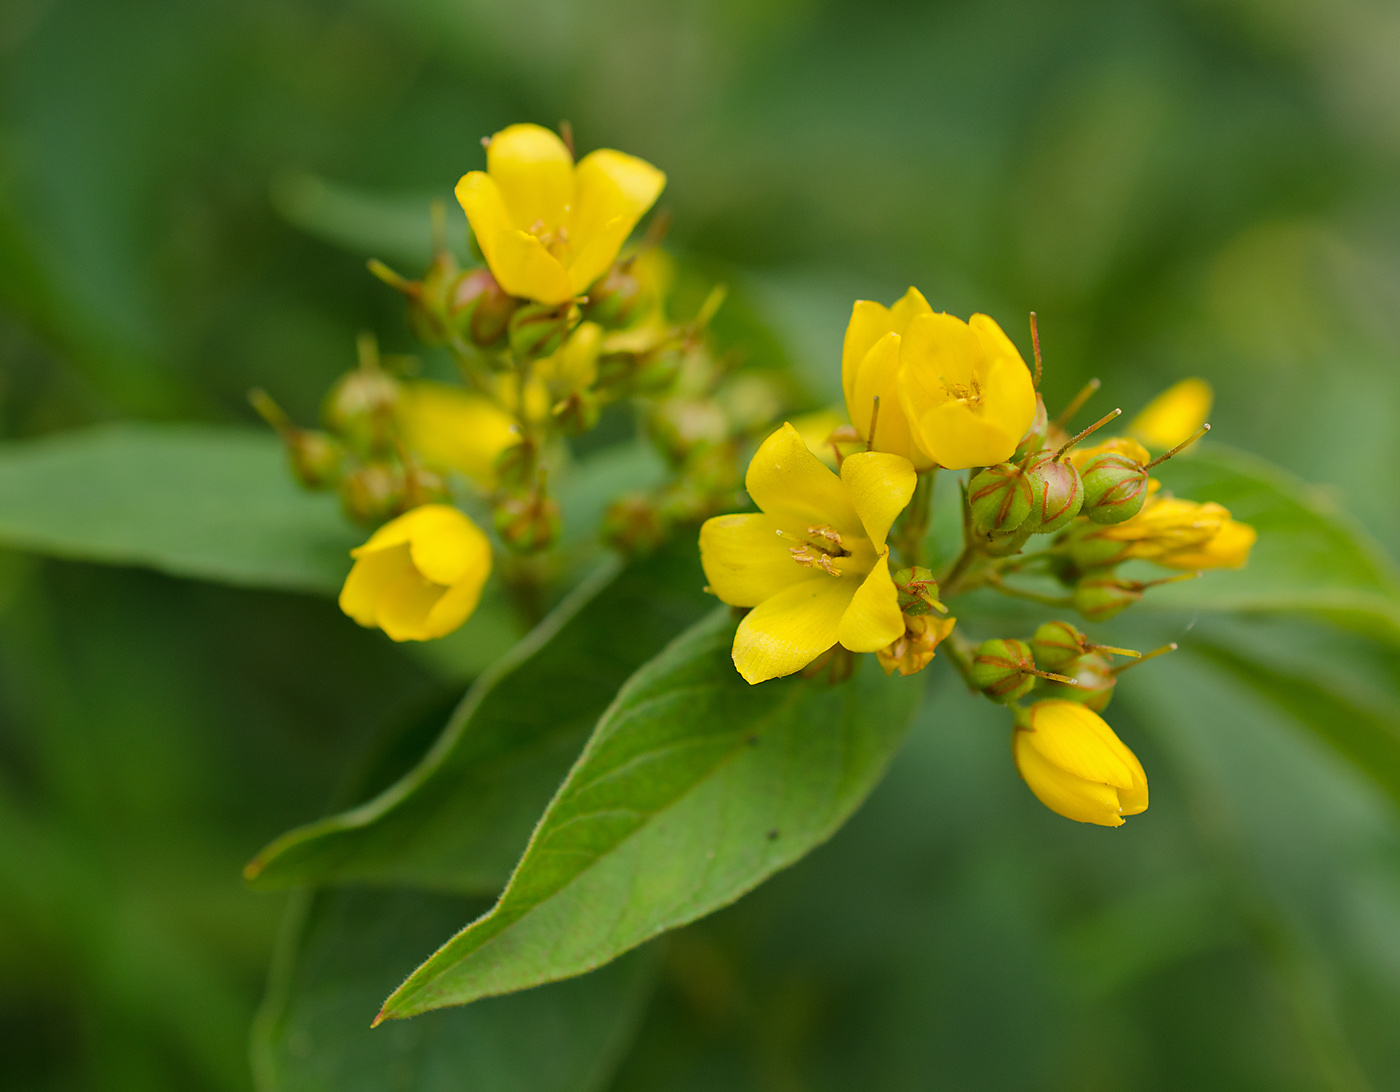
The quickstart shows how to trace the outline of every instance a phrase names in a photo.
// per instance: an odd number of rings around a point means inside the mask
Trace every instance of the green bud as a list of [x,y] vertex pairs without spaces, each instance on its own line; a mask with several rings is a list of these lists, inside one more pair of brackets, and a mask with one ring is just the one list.
[[1032,495],[1031,511],[1029,520],[1036,534],[1054,533],[1067,525],[1079,514],[1084,502],[1084,489],[1078,472],[1068,461],[1058,460],[1049,452],[1040,452],[1030,457],[1026,472]]
[[643,294],[640,284],[631,271],[631,260],[613,264],[606,273],[591,285],[587,292],[588,302],[584,308],[584,316],[586,320],[595,322],[608,329],[619,329],[628,325],[636,316]]
[[322,431],[293,428],[284,432],[282,437],[293,473],[303,486],[312,490],[326,489],[336,485],[339,480],[342,460],[345,454],[343,445],[331,435]]
[[897,590],[899,607],[902,613],[909,616],[918,616],[925,615],[942,606],[938,599],[938,586],[931,571],[927,568],[919,566],[898,570],[892,578]]
[[1089,570],[1111,566],[1125,560],[1133,543],[1112,538],[1086,529],[1085,533],[1073,535],[1068,544],[1070,557],[1075,565],[1081,570]]
[[419,466],[411,466],[404,475],[404,510],[430,503],[445,503],[450,501],[451,495],[443,477],[436,472]]
[[513,354],[520,359],[538,359],[551,355],[562,345],[565,338],[580,319],[579,307],[570,301],[563,304],[524,303],[514,310],[508,322],[509,343]]
[[323,406],[323,418],[330,429],[345,439],[353,449],[363,454],[373,455],[387,452],[392,446],[397,411],[401,393],[400,385],[394,377],[377,367],[360,367],[341,376],[332,387]]
[[1034,531],[1031,521],[1027,520],[1018,529],[1007,535],[991,536],[984,547],[985,552],[989,555],[995,557],[1007,557],[1020,553]]
[[586,391],[576,391],[554,405],[551,412],[555,424],[565,435],[580,435],[589,431],[597,425],[601,411],[601,406],[597,397]]
[[985,469],[972,478],[968,487],[968,500],[974,526],[985,534],[993,536],[1009,535],[1021,527],[1030,515],[1032,499],[1030,483],[1019,466],[1009,463],[1003,463]]
[[1090,622],[1102,622],[1112,618],[1128,607],[1140,601],[1143,596],[1143,587],[1140,583],[1122,581],[1110,575],[1090,575],[1082,578],[1076,586],[1072,596],[1074,608]]
[[1037,392],[1035,414],[1030,426],[1018,445],[1012,457],[1013,461],[1019,461],[1032,452],[1037,452],[1045,447],[1049,429],[1048,417],[1042,397]]
[[1042,693],[1044,697],[1078,702],[1097,712],[1103,712],[1111,700],[1117,680],[1111,669],[1107,658],[1091,651],[1062,670],[1055,670],[1075,680],[1076,686],[1049,680],[1044,683]]
[[1075,661],[1088,652],[1089,647],[1086,636],[1070,623],[1056,620],[1044,623],[1037,628],[1031,643],[1036,663],[1041,669],[1055,673],[1068,674],[1067,668]]
[[702,446],[722,443],[729,438],[730,423],[723,409],[712,400],[704,398],[672,398],[659,402],[647,420],[648,433],[673,463],[682,463],[691,452]]
[[342,506],[348,517],[355,522],[367,526],[376,526],[404,510],[405,494],[404,478],[400,468],[379,462],[363,465],[344,477],[340,486]]
[[526,491],[536,478],[538,459],[538,446],[532,441],[527,439],[506,448],[497,455],[493,468],[495,481],[501,488],[521,492]]
[[1016,639],[993,639],[982,643],[978,648],[972,663],[970,673],[973,684],[987,697],[993,701],[1005,704],[1020,698],[1030,690],[1035,682],[1035,666],[1030,647],[1026,642]]
[[452,288],[447,304],[449,316],[456,330],[478,347],[489,348],[497,344],[506,333],[511,319],[518,306],[518,301],[503,290],[488,269],[481,268],[469,271],[459,277]]
[[650,498],[642,494],[630,494],[613,502],[605,512],[602,525],[602,535],[605,542],[629,557],[644,556],[653,552],[665,542],[671,525],[668,517]]
[[526,554],[538,552],[550,546],[558,536],[560,524],[559,506],[556,501],[538,489],[525,494],[507,494],[497,498],[493,512],[494,527],[504,542],[519,553]]
[[1094,523],[1113,524],[1122,522],[1140,513],[1146,498],[1149,478],[1147,470],[1134,460],[1118,452],[1105,452],[1095,456],[1086,463],[1081,472],[1084,492],[1083,511]]

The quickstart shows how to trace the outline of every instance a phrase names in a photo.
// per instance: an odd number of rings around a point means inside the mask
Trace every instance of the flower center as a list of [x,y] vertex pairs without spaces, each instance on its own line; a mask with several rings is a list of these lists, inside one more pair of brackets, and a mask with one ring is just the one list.
[[802,566],[819,568],[831,575],[840,577],[841,573],[833,564],[833,558],[850,557],[850,551],[845,548],[840,534],[829,525],[814,525],[807,528],[805,538],[780,530],[779,535],[799,543],[788,548],[793,561]]
[[962,402],[974,409],[979,406],[982,396],[980,381],[974,376],[968,384],[949,383],[944,377],[940,376],[940,381],[945,392],[951,399]]
[[551,231],[543,218],[539,218],[528,229],[529,233],[538,238],[552,256],[559,258],[563,256],[569,245],[567,229],[562,223]]

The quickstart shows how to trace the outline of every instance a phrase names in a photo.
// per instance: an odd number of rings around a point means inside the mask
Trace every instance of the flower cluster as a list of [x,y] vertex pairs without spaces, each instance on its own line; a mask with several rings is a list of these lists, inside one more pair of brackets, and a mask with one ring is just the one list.
[[[348,616],[397,640],[430,640],[456,630],[474,611],[493,566],[520,605],[536,602],[560,533],[560,508],[549,486],[570,457],[565,440],[594,428],[609,405],[622,402],[670,471],[654,489],[615,498],[598,528],[604,542],[630,556],[654,550],[679,527],[696,528],[709,592],[739,611],[732,662],[752,685],[800,673],[838,683],[857,668],[856,653],[873,653],[885,674],[916,675],[943,650],[972,690],[1011,710],[1014,763],[1037,798],[1072,819],[1111,826],[1147,808],[1147,780],[1138,761],[1102,718],[1122,670],[1160,655],[1098,644],[1066,620],[1047,621],[1028,637],[969,638],[947,604],[976,588],[1027,599],[1101,623],[1142,599],[1151,586],[1245,564],[1256,534],[1218,504],[1173,497],[1151,471],[1205,433],[1212,392],[1200,379],[1179,383],[1149,405],[1120,437],[1082,444],[1120,411],[1071,436],[1066,427],[1098,385],[1096,380],[1052,420],[1040,395],[1041,362],[1033,315],[1034,371],[993,318],[940,313],[913,287],[892,306],[856,301],[840,352],[845,419],[834,410],[788,415],[791,387],[738,367],[738,356],[714,351],[708,326],[725,295],[716,285],[686,322],[671,318],[676,267],[660,246],[665,217],[658,216],[639,245],[628,239],[664,189],[664,174],[639,158],[604,149],[574,160],[571,135],[515,124],[486,140],[486,170],[463,175],[455,190],[483,264],[465,268],[442,242],[418,281],[371,261],[370,271],[406,297],[411,329],[455,368],[455,380],[418,378],[410,358],[381,357],[373,338],[361,338],[359,365],[336,382],[325,400],[322,429],[301,429],[262,391],[253,403],[282,436],[296,477],[310,489],[338,489],[348,516],[374,531],[358,550],[339,602]],[[939,472],[962,499],[963,544],[956,557],[931,557],[931,504]],[[1120,565],[1156,564],[1171,574],[1146,581],[1120,572]]]

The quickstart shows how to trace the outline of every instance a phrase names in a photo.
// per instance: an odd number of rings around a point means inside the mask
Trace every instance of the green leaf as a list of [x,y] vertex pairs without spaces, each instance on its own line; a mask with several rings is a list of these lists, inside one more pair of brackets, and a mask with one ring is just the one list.
[[1198,639],[1190,643],[1191,652],[1208,660],[1278,707],[1371,780],[1396,803],[1400,805],[1400,709],[1378,710],[1347,696],[1314,671],[1278,668],[1242,651],[1239,646]]
[[249,864],[244,875],[261,886],[351,881],[408,885],[478,894],[500,892],[537,821],[602,714],[631,673],[714,602],[705,595],[694,542],[688,540],[616,576],[616,566],[603,566],[514,649],[477,680],[426,757],[402,779],[367,803],[282,835]]
[[1242,570],[1210,572],[1201,579],[1152,590],[1145,602],[1163,609],[1290,612],[1313,613],[1392,642],[1400,642],[1400,579],[1393,564],[1365,532],[1327,501],[1326,496],[1259,458],[1215,445],[1205,445],[1199,450],[1165,463],[1155,472],[1176,494],[1200,501],[1217,501],[1229,509],[1234,518],[1254,525],[1260,536],[1248,564]]
[[390,1087],[401,1092],[593,1092],[608,1080],[632,1038],[656,977],[651,952],[640,952],[586,977],[417,1021],[370,1030],[369,1018],[378,1002],[428,946],[465,917],[484,909],[480,901],[420,892],[352,889],[321,893],[297,901],[267,999],[254,1027],[253,1058],[259,1092],[377,1092]]
[[334,496],[309,494],[293,483],[278,440],[270,434],[186,425],[119,424],[103,426],[37,440],[0,445],[0,543],[16,548],[79,560],[146,566],[176,575],[241,585],[327,593],[337,592],[351,564],[348,551],[364,537],[344,521]]
[[907,732],[924,680],[884,677],[872,662],[843,686],[789,677],[750,688],[730,661],[735,625],[729,609],[719,609],[676,641],[632,678],[611,707],[533,835],[529,847],[495,909],[450,940],[389,998],[381,1015],[394,1019],[562,979],[596,968],[651,937],[727,905],[777,871],[795,862],[839,828],[875,785]]

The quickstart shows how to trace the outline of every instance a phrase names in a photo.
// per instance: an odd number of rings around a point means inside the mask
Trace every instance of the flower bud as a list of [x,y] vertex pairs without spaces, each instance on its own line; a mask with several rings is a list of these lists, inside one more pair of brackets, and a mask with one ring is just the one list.
[[1008,535],[996,536],[991,537],[983,547],[984,551],[990,556],[997,557],[1007,557],[1019,554],[1035,530],[1029,519],[1017,529]]
[[1032,502],[1031,485],[1021,468],[1011,463],[1002,463],[987,468],[973,477],[968,486],[968,500],[974,525],[985,534],[993,536],[1008,536],[1022,526],[1030,515]]
[[1107,621],[1142,599],[1143,587],[1140,583],[1123,581],[1111,575],[1088,575],[1081,579],[1075,588],[1072,597],[1074,609],[1091,622]]
[[292,427],[284,430],[282,437],[293,473],[303,486],[312,490],[319,490],[331,487],[339,481],[341,465],[345,452],[342,444],[332,436],[325,432]]
[[905,614],[905,634],[875,654],[887,677],[897,671],[903,676],[912,675],[925,668],[934,657],[936,648],[952,631],[956,623],[955,618],[920,615],[912,616]]
[[632,271],[632,261],[615,262],[600,279],[593,283],[587,291],[588,301],[584,308],[585,318],[609,329],[619,329],[628,326],[637,315],[639,307],[643,300],[643,291],[639,281]]
[[403,510],[405,494],[403,474],[398,467],[376,462],[363,465],[344,477],[340,486],[342,506],[348,517],[355,522],[367,526],[375,526]]
[[628,557],[644,556],[653,552],[664,543],[670,529],[670,520],[650,498],[643,494],[630,494],[613,501],[604,514],[601,533],[604,541]]
[[1112,566],[1128,558],[1132,550],[1132,541],[1114,537],[1086,527],[1082,533],[1073,533],[1068,542],[1069,557],[1080,572]]
[[1012,457],[1012,461],[1019,461],[1027,455],[1045,449],[1049,431],[1049,422],[1043,399],[1037,392],[1035,416]]
[[566,435],[580,435],[589,431],[597,425],[601,412],[601,407],[597,397],[588,392],[577,391],[553,405],[551,416],[557,428]]
[[647,421],[648,432],[672,462],[679,463],[700,446],[722,443],[729,437],[729,420],[723,409],[714,401],[706,398],[670,398],[658,403]]
[[495,501],[493,516],[494,525],[502,540],[518,552],[524,554],[534,553],[549,547],[558,536],[560,523],[558,503],[539,489],[525,494],[506,494]]
[[503,290],[487,268],[478,268],[462,274],[454,284],[447,302],[448,312],[456,330],[478,347],[489,348],[497,344],[506,333],[510,320],[518,305],[518,301]]
[[1055,532],[1066,526],[1079,514],[1084,502],[1084,491],[1080,477],[1073,465],[1066,461],[1058,460],[1049,452],[1038,452],[1030,458],[1026,471],[1032,495],[1031,511],[1029,521],[1035,533],[1046,534]]
[[323,406],[323,417],[328,427],[347,441],[354,450],[371,455],[388,451],[392,444],[401,391],[400,385],[395,378],[377,367],[360,367],[341,376],[332,387]]
[[560,304],[524,303],[511,314],[508,325],[509,342],[512,353],[519,359],[537,359],[551,355],[560,348],[569,332],[579,320],[579,308],[571,302]]
[[1074,680],[1074,685],[1052,681],[1043,684],[1043,697],[1077,702],[1096,712],[1103,712],[1110,702],[1117,680],[1106,657],[1094,652],[1090,652],[1060,669],[1053,669],[1058,673],[1065,674]]
[[898,594],[898,602],[901,612],[908,616],[919,616],[926,615],[935,610],[942,610],[942,605],[938,599],[938,586],[930,569],[920,566],[898,570],[892,577]]
[[1142,813],[1148,806],[1148,785],[1141,764],[1101,717],[1081,704],[1062,700],[1038,701],[1018,717],[1013,734],[1013,756],[1019,772],[1037,798],[1054,812],[1077,821],[1117,827],[1123,823],[1122,816]]
[[1038,627],[1032,639],[1031,645],[1036,663],[1043,670],[1059,673],[1090,650],[1086,636],[1070,623],[1057,620],[1047,622]]
[[1094,457],[1084,464],[1081,473],[1084,494],[1083,511],[1091,521],[1100,524],[1121,523],[1140,512],[1148,495],[1149,475],[1144,466],[1125,455],[1114,452],[1106,452]]
[[971,666],[970,674],[973,684],[986,696],[993,701],[1004,704],[1020,698],[1030,690],[1035,682],[1035,665],[1029,644],[1018,639],[993,639],[982,643],[978,648]]

